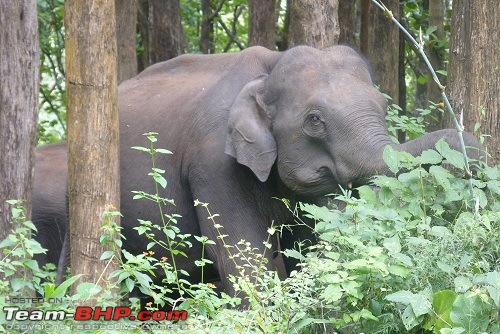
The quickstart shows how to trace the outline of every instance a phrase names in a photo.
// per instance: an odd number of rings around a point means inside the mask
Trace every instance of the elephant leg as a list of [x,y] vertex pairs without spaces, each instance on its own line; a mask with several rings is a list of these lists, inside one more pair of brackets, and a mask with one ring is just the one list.
[[[229,279],[231,275],[237,277],[242,275],[248,277],[253,281],[259,270],[264,266],[266,270],[274,270],[273,257],[276,247],[276,238],[268,234],[267,230],[272,223],[253,211],[250,207],[246,207],[241,203],[231,205],[207,199],[209,211],[212,215],[217,214],[212,220],[208,218],[209,214],[205,208],[199,206],[197,209],[202,235],[206,236],[217,244],[207,246],[206,253],[207,257],[214,262],[221,281],[221,290],[231,295],[237,294]],[[271,247],[267,248],[264,244],[268,239]]]
[[65,234],[59,259],[57,266],[56,285],[60,285],[64,280],[64,276],[67,272],[68,269],[70,265],[70,243],[69,228],[67,228]]
[[[190,184],[192,196],[201,202],[209,204],[206,208],[201,205],[196,207],[197,216],[201,234],[214,241],[216,245],[207,245],[205,254],[213,262],[221,280],[221,289],[227,293],[234,295],[236,291],[229,279],[229,275],[251,277],[256,275],[254,268],[264,263],[267,269],[274,269],[273,256],[277,248],[277,240],[275,236],[270,236],[267,229],[273,224],[280,224],[279,217],[274,216],[279,209],[275,207],[280,201],[273,201],[262,184],[258,183],[250,171],[240,169],[224,168],[205,176],[206,169],[192,176]],[[246,246],[240,243],[241,239],[249,243],[252,250],[245,250]],[[270,248],[263,244],[269,240]],[[207,219],[211,215],[213,219]]]

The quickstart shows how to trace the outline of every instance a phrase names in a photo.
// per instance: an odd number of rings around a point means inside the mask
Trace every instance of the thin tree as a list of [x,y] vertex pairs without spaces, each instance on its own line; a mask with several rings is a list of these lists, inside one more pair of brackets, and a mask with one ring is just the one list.
[[[201,33],[199,42],[200,52],[207,54],[212,54],[215,52],[214,37],[214,19],[217,15],[219,11],[213,11],[211,7],[213,1],[209,0],[201,0],[202,19],[201,24]],[[221,4],[225,1],[221,0]]]
[[149,0],[149,4],[150,32],[149,36],[150,40],[150,64],[152,64],[173,58],[184,53],[185,47],[185,38],[182,26],[181,19],[180,5],[179,0]]
[[179,0],[139,0],[138,23],[138,31],[140,35],[140,40],[143,51],[138,60],[139,64],[139,71],[153,64],[173,58],[185,52],[185,38],[181,20],[180,4]]
[[249,0],[249,22],[248,45],[251,46],[260,45],[272,50],[276,49],[276,0]]
[[287,8],[286,33],[286,45],[288,48],[300,44],[312,46],[320,49],[335,45],[337,45],[340,32],[338,17],[338,10],[339,4],[338,0],[289,0]]
[[38,38],[37,4],[36,0],[20,0],[16,1],[0,1],[0,151],[0,240],[4,239],[11,231],[11,208],[5,200],[25,199],[26,215],[30,220],[31,212],[32,184],[34,168],[34,149],[37,137],[38,101],[40,56]]
[[[386,18],[384,12],[375,7],[370,0],[361,0],[362,10],[362,17],[361,38],[360,47],[361,51],[368,59],[372,66],[375,76],[375,80],[380,87],[381,91],[391,96],[396,103],[399,101],[399,77],[398,72],[399,48],[400,44],[398,27],[393,24]],[[399,0],[388,0],[383,2],[392,12],[395,17],[399,17]]]
[[115,14],[114,1],[104,0],[67,0],[65,7],[66,39],[66,68],[68,145],[70,239],[71,247],[71,270],[73,275],[84,274],[84,281],[91,281],[104,287],[109,274],[118,267],[116,263],[109,265],[99,259],[104,250],[99,241],[104,212],[108,210],[119,210],[119,145],[117,99],[117,56]]
[[[476,131],[476,124],[481,124],[476,135],[485,134],[491,136],[484,142],[495,163],[500,163],[500,82],[500,2],[496,0],[473,1],[461,0],[455,0],[453,3],[450,44],[450,56],[447,91],[455,113],[463,115],[463,123],[466,130],[471,131]],[[451,124],[451,120],[447,117],[444,122],[446,127]]]
[[[443,44],[445,36],[444,27],[444,21],[445,7],[444,0],[424,0],[422,3],[422,9],[426,12],[428,12],[428,16],[423,15],[422,30],[426,30],[430,28],[435,29],[429,37],[429,41],[426,41],[424,48],[427,56],[431,64],[435,70],[444,70],[444,63],[445,49]],[[421,108],[425,109],[429,108],[429,101],[433,103],[437,103],[441,101],[441,92],[439,88],[432,79],[428,71],[427,66],[423,58],[419,57],[414,70],[417,78],[425,78],[425,80],[417,80],[415,95],[415,109]],[[436,112],[425,116],[426,129],[428,132],[437,130],[441,127],[441,113]],[[438,73],[439,81],[446,86],[446,77]]]
[[136,48],[136,29],[138,5],[137,0],[115,0],[116,18],[117,40],[118,70],[118,84],[136,75],[138,70]]
[[340,30],[338,43],[344,45],[356,46],[355,40],[356,26],[356,1],[352,0],[346,1],[339,1],[338,17]]

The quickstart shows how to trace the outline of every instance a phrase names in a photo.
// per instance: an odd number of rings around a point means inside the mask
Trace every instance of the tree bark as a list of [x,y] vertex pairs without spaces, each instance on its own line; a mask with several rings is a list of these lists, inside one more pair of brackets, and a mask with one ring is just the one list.
[[356,25],[356,8],[354,0],[344,1],[340,0],[339,2],[338,17],[340,30],[338,43],[343,45],[347,45],[351,46],[356,47],[355,39]]
[[248,45],[251,46],[259,45],[272,50],[276,50],[276,14],[275,16],[276,8],[276,4],[275,0],[249,0],[249,28]]
[[180,5],[179,0],[138,0],[138,14],[137,29],[140,35],[140,45],[142,49],[142,53],[138,55],[138,70],[141,71],[153,64],[173,58],[184,53],[185,49],[185,38],[181,21]]
[[338,12],[339,4],[338,0],[290,0],[289,12],[288,31],[286,35],[287,39],[286,44],[288,48],[297,45],[309,45],[320,49],[335,45],[338,43],[340,31],[338,17]]
[[213,32],[214,34],[213,15],[211,5],[211,0],[201,0],[202,16],[203,16],[201,24],[201,34],[199,43],[200,51],[204,54],[212,54],[215,52],[214,39]]
[[[399,47],[399,32],[398,27],[391,22],[385,15],[383,11],[376,6],[372,4],[370,0],[363,0],[362,5],[363,10],[362,14],[361,43],[361,51],[368,59],[372,66],[376,83],[380,86],[380,90],[393,98],[393,101],[399,101],[398,63]],[[399,18],[399,0],[389,0],[384,2],[387,8],[392,11],[394,17]]]
[[117,40],[118,70],[118,84],[136,75],[138,70],[136,50],[136,36],[137,14],[137,0],[115,0],[116,18]]
[[[496,163],[500,163],[500,93],[500,72],[499,68],[500,50],[500,2],[496,0],[473,1],[461,0],[454,0],[453,5],[450,44],[450,56],[447,91],[456,115],[463,114],[463,121],[466,131],[474,131],[476,123],[482,124],[475,136],[483,134],[490,135],[484,143]],[[451,126],[451,119],[447,116],[444,122],[446,126]]]
[[117,264],[108,265],[99,259],[105,248],[100,245],[101,228],[104,210],[119,210],[119,144],[117,98],[117,57],[115,11],[114,0],[67,0],[65,6],[66,46],[66,73],[68,128],[69,211],[70,223],[71,265],[72,275],[83,274],[84,280],[96,283],[105,288],[108,275],[117,268]]
[[17,1],[0,1],[0,8],[0,163],[0,240],[4,239],[11,231],[11,207],[4,201],[22,198],[25,202],[27,220],[31,219],[32,184],[34,168],[34,149],[36,145],[37,134],[38,102],[40,55],[38,40],[37,2],[33,0],[19,0]]
[[[438,40],[442,40],[445,38],[444,27],[444,21],[445,9],[444,0],[429,0],[429,27],[435,27],[436,29],[433,33]],[[438,43],[434,43],[427,46],[426,51],[428,58],[435,71],[445,69],[444,61],[445,53],[444,47],[437,44]],[[442,101],[441,92],[439,88],[428,73],[429,80],[427,84],[426,106],[428,106],[430,101],[434,103],[438,103]],[[441,128],[442,118],[443,114],[439,112],[434,112],[433,114],[425,116],[426,126],[426,131],[429,132],[435,131]],[[442,85],[447,85],[447,77],[438,73],[438,77]]]
[[148,0],[138,0],[137,28],[137,30],[139,37],[138,45],[140,50],[137,54],[137,58],[138,72],[142,71],[150,65],[149,54],[149,34],[150,30],[149,13],[149,5]]
[[[362,4],[363,10],[362,14],[361,43],[361,51],[368,59],[375,75],[375,81],[380,86],[380,90],[392,97],[393,101],[399,101],[398,61],[399,47],[399,32],[398,27],[387,18],[382,10],[376,6],[372,4],[370,0],[363,0]],[[389,0],[384,3],[397,19],[399,16],[399,0]]]
[[150,48],[149,53],[150,65],[173,58],[184,53],[185,47],[185,39],[181,21],[180,6],[179,0],[149,0],[149,19],[151,23],[149,35],[150,42],[149,43]]

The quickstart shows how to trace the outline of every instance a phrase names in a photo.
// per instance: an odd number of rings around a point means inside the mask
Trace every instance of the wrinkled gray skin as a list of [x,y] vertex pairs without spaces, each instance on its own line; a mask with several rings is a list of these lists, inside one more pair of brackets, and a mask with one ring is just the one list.
[[[213,55],[185,55],[150,67],[136,77],[125,82],[119,88],[121,155],[121,205],[124,246],[130,253],[143,253],[149,241],[134,230],[138,218],[159,223],[158,209],[152,202],[132,200],[132,190],[155,191],[147,175],[151,165],[150,155],[131,149],[132,146],[147,145],[143,132],[159,132],[157,146],[171,150],[173,155],[157,155],[156,166],[166,170],[167,188],[161,191],[161,196],[175,200],[176,206],[168,207],[167,212],[183,215],[177,224],[182,233],[206,236],[218,243],[205,251],[215,265],[205,270],[205,282],[221,278],[222,289],[229,293],[234,292],[227,276],[237,274],[235,266],[217,237],[217,233],[204,208],[192,206],[195,199],[208,203],[211,211],[220,215],[215,219],[223,228],[226,244],[235,244],[241,239],[248,241],[268,258],[270,268],[277,243],[274,239],[272,251],[266,251],[263,242],[268,238],[267,229],[272,225],[291,223],[293,219],[284,205],[273,197],[313,201],[338,189],[338,185],[358,184],[370,176],[388,171],[382,159],[382,152],[387,145],[417,155],[424,149],[433,148],[438,139],[443,138],[455,149],[459,148],[457,132],[453,130],[437,131],[402,145],[392,144],[385,127],[386,99],[374,88],[366,63],[349,47],[337,46],[323,51],[308,47],[297,47],[282,53],[255,47],[238,53]],[[66,191],[66,146],[62,143],[39,148],[37,154],[34,194],[33,219],[39,230],[37,238],[50,252],[41,261],[58,263],[67,226]],[[193,247],[186,250],[188,258],[178,257],[178,268],[188,271],[192,282],[200,282],[200,270],[193,261],[201,258],[201,245],[193,239]],[[282,243],[289,248],[296,238],[312,237],[296,230],[293,235],[284,235]],[[470,134],[464,133],[466,145],[480,147],[478,141]],[[158,258],[171,255],[159,248],[154,249]],[[293,269],[293,261],[286,261],[287,272]],[[477,151],[470,151],[470,156],[478,158]]]

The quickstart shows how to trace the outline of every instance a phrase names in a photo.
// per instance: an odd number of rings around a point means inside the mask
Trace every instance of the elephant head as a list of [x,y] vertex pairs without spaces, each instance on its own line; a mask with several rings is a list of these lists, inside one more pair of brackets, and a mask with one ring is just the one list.
[[[382,158],[384,148],[389,145],[400,151],[406,151],[415,155],[433,146],[442,137],[455,149],[459,148],[458,136],[456,130],[443,130],[434,132],[412,141],[399,145],[392,142],[386,130],[385,118],[387,105],[385,97],[374,87],[368,65],[351,47],[336,46],[325,50],[319,50],[308,47],[296,47],[284,53],[269,75],[260,76],[251,81],[241,90],[230,111],[228,125],[229,129],[226,145],[226,153],[235,157],[238,162],[249,167],[262,182],[268,178],[272,166],[276,163],[280,178],[286,186],[297,194],[309,196],[320,196],[333,191],[339,184],[345,186],[373,175],[387,173],[388,169]],[[478,141],[470,134],[464,133],[466,145],[480,147]]]

